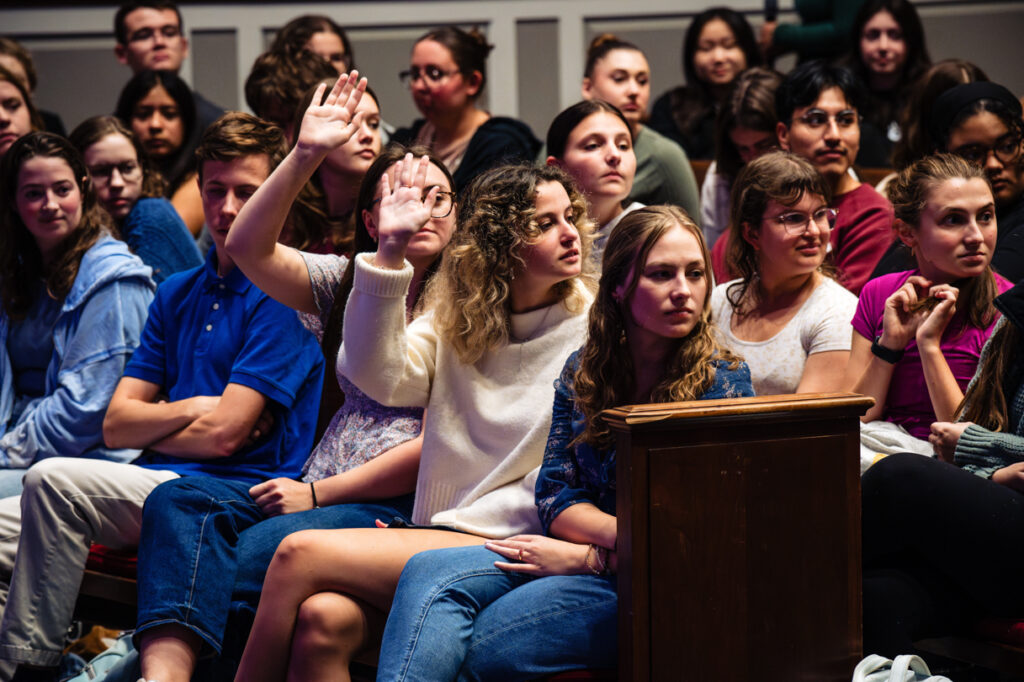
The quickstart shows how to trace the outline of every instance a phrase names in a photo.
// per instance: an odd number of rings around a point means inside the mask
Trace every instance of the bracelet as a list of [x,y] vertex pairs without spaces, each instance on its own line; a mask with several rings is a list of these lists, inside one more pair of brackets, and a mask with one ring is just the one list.
[[601,546],[595,546],[595,553],[600,564],[600,570],[598,574],[602,576],[608,574],[607,561],[607,549]]
[[904,357],[904,349],[896,350],[891,349],[880,344],[881,337],[879,334],[875,339],[871,347],[872,354],[890,364],[896,364]]
[[[585,566],[595,575],[602,576],[607,574],[607,549],[590,543],[585,558]],[[597,566],[593,565],[591,561],[591,551],[596,557]],[[601,555],[604,551],[604,556]]]
[[310,481],[310,485],[311,493],[312,497],[313,509],[320,509],[317,498],[313,481]]

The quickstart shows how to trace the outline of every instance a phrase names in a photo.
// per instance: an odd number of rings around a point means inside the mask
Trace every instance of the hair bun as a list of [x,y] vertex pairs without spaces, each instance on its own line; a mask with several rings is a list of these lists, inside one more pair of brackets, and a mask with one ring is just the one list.
[[620,38],[615,34],[606,32],[598,35],[591,42],[589,48],[590,50],[594,50],[608,44],[618,44],[622,42]]
[[471,29],[465,32],[468,37],[471,38],[476,45],[482,52],[482,56],[486,58],[494,48],[494,45],[488,43],[486,36],[479,28],[478,26],[473,26]]

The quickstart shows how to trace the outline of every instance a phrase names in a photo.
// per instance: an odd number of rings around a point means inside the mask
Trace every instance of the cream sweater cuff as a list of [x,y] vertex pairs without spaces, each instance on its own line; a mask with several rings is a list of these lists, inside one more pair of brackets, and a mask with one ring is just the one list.
[[353,287],[361,292],[380,297],[391,298],[404,297],[407,293],[414,273],[413,266],[406,260],[401,270],[379,267],[373,264],[374,253],[361,253],[356,256],[355,261],[356,266]]

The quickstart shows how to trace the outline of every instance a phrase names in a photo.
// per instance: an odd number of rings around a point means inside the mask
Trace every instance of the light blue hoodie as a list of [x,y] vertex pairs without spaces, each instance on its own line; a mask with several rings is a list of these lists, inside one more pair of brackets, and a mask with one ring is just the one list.
[[53,331],[53,353],[47,369],[45,395],[23,404],[15,394],[12,367],[7,350],[8,316],[0,310],[0,468],[25,468],[39,460],[55,456],[81,456],[127,462],[135,458],[140,451],[129,449],[109,449],[103,443],[102,424],[108,404],[128,360],[138,344],[155,287],[151,278],[151,270],[120,241],[104,235],[83,256],[77,277],[61,308]]

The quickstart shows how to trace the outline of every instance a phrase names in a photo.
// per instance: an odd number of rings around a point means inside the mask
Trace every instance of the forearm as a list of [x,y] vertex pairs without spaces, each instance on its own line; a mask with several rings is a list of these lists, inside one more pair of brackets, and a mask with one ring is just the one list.
[[852,388],[853,391],[873,398],[876,402],[861,418],[861,422],[870,422],[881,418],[885,411],[886,400],[894,369],[894,365],[872,355],[863,372]]
[[108,409],[103,425],[104,439],[109,448],[148,448],[165,438],[187,427],[203,414],[199,401],[193,398],[178,401],[154,403],[136,399],[115,397]]
[[617,532],[617,524],[616,517],[602,511],[592,504],[588,503],[578,503],[568,507],[555,517],[550,526],[551,535],[567,541],[583,544],[594,544],[610,550],[616,548]]
[[184,427],[150,444],[148,448],[159,453],[187,459],[213,459],[230,456],[244,444],[244,437],[241,432],[227,429],[209,414],[195,420]]
[[850,355],[849,351],[827,351],[813,354],[807,358],[796,393],[819,393],[832,392],[841,390]]
[[324,158],[324,154],[295,147],[246,203],[235,220],[225,243],[226,249],[250,280],[269,295],[289,307],[312,314],[317,313],[307,269],[298,252],[278,242],[292,205],[301,190]]
[[954,421],[957,407],[963,399],[963,394],[938,344],[933,345],[919,346],[923,373],[937,421]]
[[423,437],[422,434],[415,438],[392,448],[360,466],[314,483],[318,501],[322,506],[337,504],[390,498],[412,492],[415,488]]
[[954,458],[955,463],[964,467],[974,466],[980,469],[993,470],[1024,461],[1024,437],[1010,433],[994,432],[972,423],[961,435],[955,449]]

